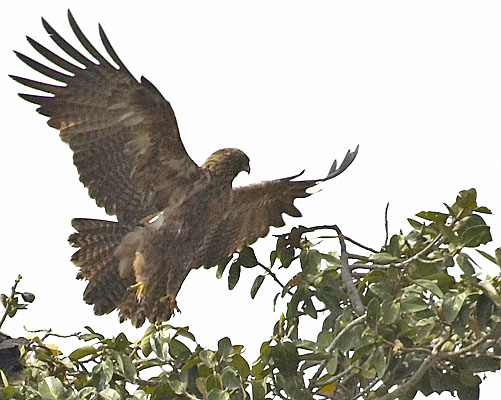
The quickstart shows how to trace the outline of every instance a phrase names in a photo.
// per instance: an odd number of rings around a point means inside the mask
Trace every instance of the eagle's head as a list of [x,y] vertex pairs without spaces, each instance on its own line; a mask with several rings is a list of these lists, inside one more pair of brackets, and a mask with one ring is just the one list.
[[240,172],[245,171],[250,174],[250,165],[248,156],[241,150],[234,148],[223,148],[211,154],[201,167],[207,169],[214,175],[222,178],[226,178],[231,182]]

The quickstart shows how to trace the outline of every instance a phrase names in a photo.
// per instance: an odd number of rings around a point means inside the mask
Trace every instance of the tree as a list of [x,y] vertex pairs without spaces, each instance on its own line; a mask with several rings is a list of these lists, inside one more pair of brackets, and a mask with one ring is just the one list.
[[[74,334],[83,344],[69,354],[62,354],[55,346],[46,344],[47,337],[60,336],[48,330],[20,346],[22,361],[26,368],[21,378],[14,382],[3,372],[0,399],[208,399],[380,399],[412,399],[418,391],[425,394],[451,392],[463,400],[478,399],[482,373],[501,369],[501,276],[483,276],[471,252],[475,249],[475,258],[501,267],[501,248],[490,254],[476,248],[493,240],[482,215],[491,214],[488,208],[477,205],[475,188],[460,192],[452,206],[445,205],[445,212],[419,212],[416,219],[408,219],[411,231],[388,236],[380,250],[371,249],[345,235],[337,226],[298,227],[279,237],[267,265],[258,261],[252,249],[248,247],[226,264],[218,267],[216,276],[221,277],[229,264],[228,285],[231,290],[238,282],[241,268],[252,268],[263,273],[256,276],[251,292],[253,299],[265,279],[273,279],[280,287],[275,299],[287,298],[286,307],[273,329],[273,336],[263,341],[258,359],[252,363],[241,355],[242,346],[233,345],[228,337],[220,339],[217,349],[203,349],[189,330],[165,324],[151,325],[142,338],[132,341],[122,333],[108,339],[88,326],[85,333]],[[12,317],[35,299],[31,293],[17,291],[17,280],[10,295],[1,295],[5,311],[0,327],[7,316]],[[305,337],[300,328],[313,319],[323,322],[315,337]],[[284,284],[280,279],[285,269],[294,271],[294,277]],[[323,252],[320,247],[339,245],[339,251]],[[357,248],[364,254],[355,254],[351,248]]]

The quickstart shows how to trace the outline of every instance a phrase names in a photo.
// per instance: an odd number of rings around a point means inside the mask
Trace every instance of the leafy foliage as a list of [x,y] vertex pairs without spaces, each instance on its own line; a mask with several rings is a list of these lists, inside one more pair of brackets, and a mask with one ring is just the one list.
[[[475,189],[460,192],[454,204],[445,206],[447,212],[419,212],[416,219],[409,219],[411,232],[395,234],[377,251],[362,245],[343,234],[337,226],[299,227],[278,237],[276,248],[271,252],[269,267],[258,261],[252,249],[244,249],[233,261],[229,260],[228,285],[231,290],[238,284],[241,267],[260,269],[251,288],[251,298],[255,297],[265,279],[272,279],[281,287],[276,297],[287,297],[287,305],[274,327],[273,336],[262,343],[258,359],[251,363],[242,356],[242,346],[232,345],[230,338],[222,338],[215,349],[203,349],[189,330],[165,324],[150,326],[142,338],[133,342],[122,333],[109,340],[88,326],[85,333],[75,334],[83,345],[67,355],[44,343],[51,332],[22,347],[22,359],[27,369],[19,382],[9,383],[5,376],[0,399],[153,399],[198,399],[211,400],[240,399],[375,399],[412,399],[418,391],[426,394],[450,391],[463,400],[478,399],[482,373],[501,369],[501,276],[484,276],[473,257],[501,268],[501,247],[491,254],[476,248],[491,241],[490,230],[483,218],[491,210],[477,205]],[[14,310],[26,308],[16,300],[21,296],[26,303],[34,298],[13,290],[11,296],[1,295],[7,316],[15,316]],[[314,337],[302,337],[299,327],[313,319],[321,321],[321,327]],[[278,273],[294,268],[295,276],[286,283],[280,281]],[[338,243],[339,251],[323,252],[320,248]],[[348,253],[347,246],[360,248],[363,254]],[[218,278],[224,275],[225,265],[217,269]]]

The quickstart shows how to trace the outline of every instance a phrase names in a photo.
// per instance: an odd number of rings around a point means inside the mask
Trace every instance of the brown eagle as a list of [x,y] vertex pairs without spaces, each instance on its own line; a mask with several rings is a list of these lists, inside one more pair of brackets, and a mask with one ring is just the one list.
[[294,199],[310,196],[306,190],[343,172],[355,158],[358,151],[348,152],[338,169],[335,161],[326,178],[314,180],[294,180],[302,174],[233,189],[232,181],[242,171],[250,172],[249,157],[239,149],[227,148],[216,151],[199,167],[188,155],[180,138],[175,116],[170,104],[147,78],[137,81],[118,57],[100,25],[98,31],[110,61],[88,41],[68,11],[69,23],[77,39],[91,57],[83,54],[64,39],[42,18],[42,23],[50,37],[69,58],[61,57],[31,38],[26,38],[34,49],[59,69],[54,69],[16,52],[22,61],[40,73],[65,85],[55,85],[11,75],[19,83],[49,95],[19,94],[23,99],[39,105],[38,112],[47,117],[49,126],[58,129],[62,140],[71,146],[75,166],[91,197],[111,215],[116,215],[118,222],[88,219],[73,219],[72,224],[76,231],[69,238],[69,242],[79,249],[71,259],[80,268],[76,278],[89,280],[83,296],[87,304],[93,304],[96,315],[106,314],[118,308],[121,321],[128,319],[139,328],[147,318],[150,322],[167,321],[177,308],[175,298],[184,280],[191,269],[216,265],[268,233],[270,226],[279,227],[284,225],[282,214],[299,217],[301,212],[293,205]]

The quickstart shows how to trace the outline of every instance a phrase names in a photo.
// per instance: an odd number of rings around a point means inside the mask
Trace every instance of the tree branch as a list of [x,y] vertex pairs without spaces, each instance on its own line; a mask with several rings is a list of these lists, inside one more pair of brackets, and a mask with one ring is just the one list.
[[344,237],[340,229],[335,224],[333,228],[338,234],[341,250],[341,255],[340,259],[342,264],[341,274],[343,282],[349,297],[351,303],[355,311],[360,314],[364,312],[365,308],[362,302],[358,291],[353,281],[353,278],[351,274],[351,269],[348,260],[348,255],[345,242]]

